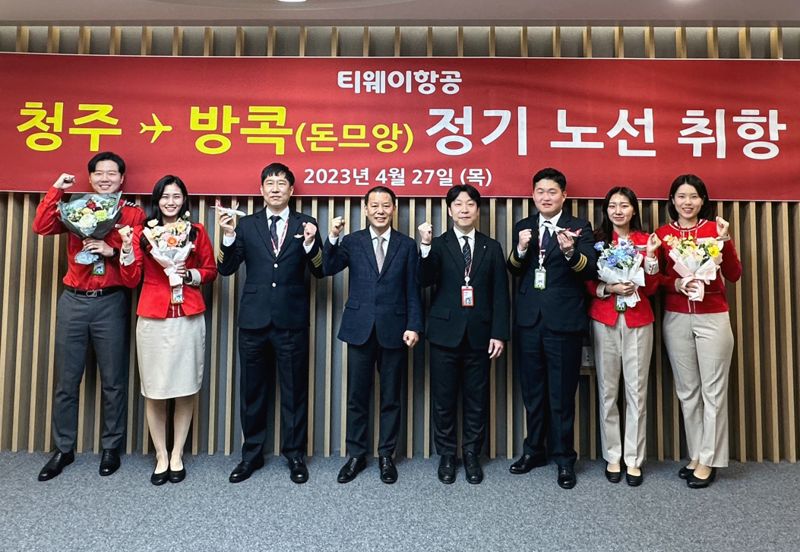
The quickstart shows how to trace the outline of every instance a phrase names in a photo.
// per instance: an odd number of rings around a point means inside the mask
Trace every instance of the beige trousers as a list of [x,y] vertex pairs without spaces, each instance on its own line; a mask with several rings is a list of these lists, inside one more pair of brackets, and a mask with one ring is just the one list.
[[665,312],[663,323],[663,335],[675,381],[676,393],[680,401],[683,415],[689,458],[711,467],[727,467],[729,458],[727,395],[730,366],[734,342],[728,312],[708,314],[686,314]]
[[649,369],[653,339],[653,324],[635,328],[627,328],[623,314],[619,315],[615,327],[592,320],[592,326],[599,399],[600,423],[603,457],[608,463],[617,464],[623,457],[623,449],[621,441],[620,416],[617,404],[620,384],[620,374],[623,376],[625,392],[625,415],[624,462],[626,466],[639,468],[644,461],[646,452],[646,405]]

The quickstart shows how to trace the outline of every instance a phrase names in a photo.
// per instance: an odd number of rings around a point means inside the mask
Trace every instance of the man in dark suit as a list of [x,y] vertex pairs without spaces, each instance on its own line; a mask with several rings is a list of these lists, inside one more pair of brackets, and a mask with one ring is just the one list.
[[430,364],[433,401],[434,439],[440,458],[438,477],[445,484],[454,483],[456,474],[456,416],[458,391],[462,394],[463,420],[462,449],[467,482],[478,485],[484,478],[479,459],[485,436],[490,361],[500,356],[509,337],[509,297],[504,255],[499,243],[476,230],[481,194],[469,184],[451,187],[446,196],[447,211],[454,222],[452,229],[432,240],[432,226],[426,222],[419,226],[421,242],[420,283],[426,287],[435,285],[428,321],[427,336],[430,343]]
[[349,295],[342,317],[338,338],[348,344],[347,446],[349,458],[338,474],[338,483],[349,483],[365,468],[368,439],[368,414],[373,368],[377,364],[380,380],[380,436],[378,445],[380,477],[384,483],[391,484],[397,480],[397,471],[392,459],[400,427],[402,377],[408,357],[406,347],[411,348],[417,343],[423,328],[419,285],[417,279],[418,258],[414,240],[391,229],[396,198],[392,189],[377,185],[364,196],[364,205],[369,228],[340,238],[345,221],[340,216],[333,219],[330,235],[324,246],[323,264],[326,275],[336,274],[349,266]]
[[538,211],[515,225],[513,245],[507,264],[512,275],[520,277],[515,306],[515,341],[518,347],[519,376],[526,413],[527,431],[522,456],[509,467],[512,474],[522,474],[547,463],[545,435],[550,456],[558,466],[558,484],[565,489],[573,488],[576,482],[574,467],[577,456],[573,445],[574,423],[574,405],[581,361],[582,340],[589,328],[584,281],[596,278],[596,260],[590,223],[562,210],[567,196],[565,175],[555,169],[546,168],[533,175],[533,199]]
[[242,459],[230,475],[230,482],[235,483],[248,479],[255,470],[263,466],[263,447],[266,436],[267,397],[276,369],[281,393],[281,452],[288,459],[291,481],[302,484],[309,478],[304,456],[307,442],[309,289],[308,271],[318,278],[322,277],[322,249],[315,218],[289,209],[288,204],[293,191],[294,176],[287,166],[274,162],[261,172],[261,191],[267,207],[244,217],[235,226],[233,216],[218,211],[219,221],[224,234],[218,266],[219,274],[227,276],[235,273],[242,261],[246,266],[246,277],[238,316],[239,334],[241,417],[243,434]]

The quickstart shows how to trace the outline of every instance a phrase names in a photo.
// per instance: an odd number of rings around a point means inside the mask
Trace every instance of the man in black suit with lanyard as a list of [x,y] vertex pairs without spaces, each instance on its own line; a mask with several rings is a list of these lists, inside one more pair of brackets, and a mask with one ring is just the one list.
[[585,297],[585,281],[595,278],[597,273],[591,226],[588,221],[572,216],[563,210],[566,195],[566,178],[561,172],[547,167],[533,176],[533,197],[537,212],[515,224],[513,244],[507,263],[509,271],[519,279],[515,308],[515,337],[521,389],[526,412],[527,435],[524,442],[523,455],[509,467],[512,474],[522,474],[547,463],[547,452],[558,467],[557,483],[564,489],[573,488],[576,482],[574,467],[577,456],[573,445],[575,396],[578,383],[583,338],[588,332],[589,322]]
[[392,459],[400,428],[402,378],[407,362],[409,349],[417,343],[423,327],[419,284],[417,280],[418,256],[414,240],[391,229],[396,199],[393,190],[378,185],[367,192],[363,200],[369,227],[340,238],[344,223],[342,217],[333,218],[330,234],[324,246],[324,267],[326,275],[335,274],[349,266],[349,295],[342,317],[338,337],[348,344],[347,381],[347,447],[350,457],[339,473],[337,479],[339,483],[349,483],[365,468],[368,439],[368,416],[373,370],[377,364],[380,381],[380,404],[376,406],[380,413],[380,434],[378,444],[380,479],[390,485],[397,480],[398,474]]
[[319,279],[323,276],[321,240],[317,234],[316,219],[290,209],[288,203],[293,192],[294,175],[284,164],[274,163],[264,168],[261,174],[261,191],[267,207],[244,217],[235,226],[233,216],[218,211],[219,222],[224,234],[218,266],[219,274],[227,276],[235,273],[242,261],[246,266],[246,276],[238,316],[239,336],[241,421],[244,436],[241,461],[232,472],[229,479],[233,483],[244,481],[263,465],[263,448],[267,431],[267,400],[276,369],[281,393],[281,452],[288,460],[291,480],[299,484],[308,480],[308,472],[304,459],[307,444],[308,400],[309,272]]
[[432,226],[426,222],[419,226],[421,243],[420,280],[424,287],[435,285],[428,321],[427,336],[430,343],[430,365],[433,400],[434,440],[440,459],[437,477],[445,484],[454,483],[456,475],[456,417],[458,391],[462,394],[463,420],[462,450],[467,481],[472,484],[482,483],[483,474],[479,459],[485,436],[490,362],[501,355],[509,335],[509,298],[505,259],[499,243],[476,230],[481,196],[477,189],[469,185],[457,185],[448,190],[446,203],[454,224],[452,229],[432,240]]

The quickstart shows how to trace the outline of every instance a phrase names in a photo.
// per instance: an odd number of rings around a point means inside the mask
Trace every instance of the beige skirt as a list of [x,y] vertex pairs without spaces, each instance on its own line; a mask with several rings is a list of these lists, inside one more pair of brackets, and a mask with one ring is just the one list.
[[205,344],[205,322],[203,314],[198,315],[161,319],[139,317],[136,330],[137,353],[142,396],[152,399],[165,399],[192,395],[198,392],[202,384],[204,368]]

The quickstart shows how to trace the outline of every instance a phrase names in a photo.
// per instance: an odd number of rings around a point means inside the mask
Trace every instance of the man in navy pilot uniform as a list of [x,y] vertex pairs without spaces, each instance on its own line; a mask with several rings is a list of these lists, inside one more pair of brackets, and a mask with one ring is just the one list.
[[418,258],[415,241],[391,228],[396,198],[392,190],[383,186],[376,186],[367,192],[363,201],[369,228],[341,237],[345,222],[341,216],[333,219],[329,236],[324,245],[323,266],[326,275],[333,275],[349,267],[349,295],[342,316],[338,338],[348,344],[347,379],[347,451],[350,457],[338,474],[337,482],[349,483],[365,468],[368,442],[368,414],[373,368],[377,364],[380,381],[380,432],[378,445],[380,480],[387,484],[395,483],[398,476],[392,457],[396,446],[400,425],[402,377],[407,363],[407,350],[414,347],[423,328],[420,288],[417,280]]
[[575,397],[579,376],[583,338],[588,333],[589,321],[587,311],[585,282],[597,276],[596,258],[590,223],[563,210],[566,195],[566,178],[561,172],[548,167],[533,175],[533,197],[537,212],[515,224],[513,244],[507,263],[509,272],[519,278],[515,309],[515,338],[520,382],[526,413],[527,434],[523,446],[523,455],[509,467],[512,474],[524,474],[536,467],[547,465],[547,454],[558,466],[557,483],[564,489],[573,488],[576,482],[574,467],[577,456],[573,446]]
[[307,442],[308,410],[308,380],[309,272],[318,278],[322,278],[322,244],[317,232],[317,223],[314,218],[288,208],[289,200],[293,192],[294,175],[284,164],[273,163],[263,169],[261,175],[261,191],[267,207],[243,218],[236,225],[233,216],[218,211],[219,222],[224,234],[218,266],[219,274],[226,276],[234,274],[242,262],[246,264],[246,278],[240,303],[238,343],[241,371],[240,378],[241,422],[244,435],[241,461],[230,475],[230,482],[237,483],[248,479],[254,471],[263,466],[263,448],[267,432],[267,399],[276,369],[280,388],[281,412],[281,453],[287,458],[291,481],[300,484],[308,480],[308,472],[304,459]]

